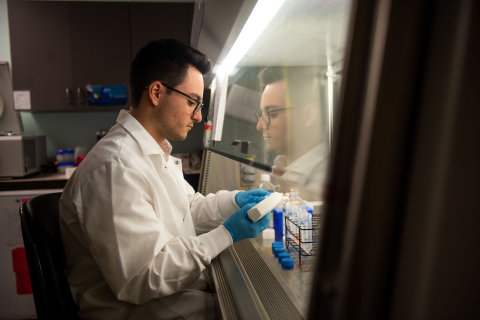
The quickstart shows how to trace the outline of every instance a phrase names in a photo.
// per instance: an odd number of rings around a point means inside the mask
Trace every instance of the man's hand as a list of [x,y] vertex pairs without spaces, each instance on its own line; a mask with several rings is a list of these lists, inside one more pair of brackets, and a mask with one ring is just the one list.
[[235,197],[235,200],[238,206],[241,208],[246,205],[250,203],[252,203],[256,204],[265,199],[266,195],[267,196],[271,194],[267,191],[262,189],[255,189],[250,191],[242,192],[238,192]]
[[268,214],[257,221],[253,222],[249,219],[247,213],[256,203],[249,203],[238,210],[223,223],[223,224],[230,233],[234,242],[240,241],[247,238],[255,238],[257,235],[268,227],[270,220],[270,215]]

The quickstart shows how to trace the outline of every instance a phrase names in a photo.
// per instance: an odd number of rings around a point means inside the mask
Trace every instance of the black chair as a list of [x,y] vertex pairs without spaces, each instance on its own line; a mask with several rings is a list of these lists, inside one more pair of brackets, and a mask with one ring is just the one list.
[[59,214],[59,201],[62,193],[53,193],[35,197],[23,203],[20,209],[21,224],[23,237],[37,314],[38,319],[78,319],[78,308],[73,299],[64,270],[64,252],[60,233]]

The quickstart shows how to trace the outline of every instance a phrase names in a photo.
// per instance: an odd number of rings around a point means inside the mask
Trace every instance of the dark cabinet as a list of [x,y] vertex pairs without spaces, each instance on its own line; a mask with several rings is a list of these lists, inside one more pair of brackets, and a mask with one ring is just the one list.
[[115,110],[128,106],[89,106],[87,101],[86,85],[128,85],[128,73],[131,60],[131,51],[128,3],[102,2],[69,2],[72,52],[73,86],[76,97],[76,110]]
[[74,110],[74,100],[72,86],[73,81],[72,74],[69,11],[69,2],[37,2],[9,1],[8,5],[13,85],[14,90],[30,90],[33,111],[43,111],[48,110],[53,111]]
[[13,1],[8,1],[12,62],[13,90],[30,90],[32,111],[74,111],[97,110],[108,111],[128,107],[127,103],[120,106],[88,106],[86,85],[127,85],[129,67],[131,60],[131,51],[128,3],[82,2]]
[[186,44],[190,44],[190,36],[193,17],[193,3],[130,3],[130,12],[132,44],[132,57],[146,44],[150,41],[162,37],[173,38]]
[[151,40],[161,37],[171,37],[189,45],[191,25],[193,16],[193,3],[142,3],[108,2],[18,1],[9,0],[8,5],[12,66],[13,90],[30,90],[32,107],[32,111],[108,111],[128,108],[128,104],[120,106],[88,106],[86,85],[128,85],[128,72],[132,58],[141,47]]

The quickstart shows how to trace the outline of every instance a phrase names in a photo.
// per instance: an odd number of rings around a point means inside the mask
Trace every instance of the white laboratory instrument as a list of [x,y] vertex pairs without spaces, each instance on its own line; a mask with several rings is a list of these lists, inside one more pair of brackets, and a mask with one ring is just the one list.
[[41,171],[41,165],[46,163],[46,136],[22,136],[23,130],[19,112],[14,110],[14,104],[12,82],[8,62],[0,62],[0,177],[20,177],[37,172]]

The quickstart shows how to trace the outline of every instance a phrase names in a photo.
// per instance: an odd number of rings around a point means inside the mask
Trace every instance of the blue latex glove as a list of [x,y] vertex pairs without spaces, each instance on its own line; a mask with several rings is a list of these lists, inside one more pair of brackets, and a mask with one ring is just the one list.
[[238,192],[235,197],[235,200],[238,206],[241,208],[247,204],[251,203],[255,203],[256,204],[265,199],[265,196],[271,195],[269,194],[271,193],[263,189],[255,189],[250,191],[242,192]]
[[249,203],[238,210],[223,223],[223,224],[230,233],[234,242],[240,241],[247,238],[253,238],[268,227],[270,219],[270,215],[268,214],[254,223],[249,218],[247,214],[248,210],[252,208],[256,203]]

